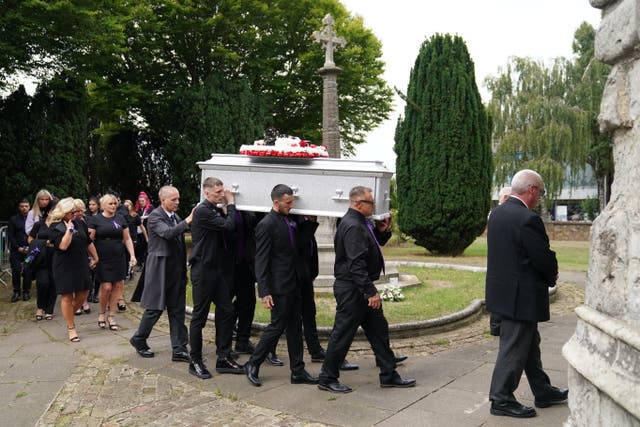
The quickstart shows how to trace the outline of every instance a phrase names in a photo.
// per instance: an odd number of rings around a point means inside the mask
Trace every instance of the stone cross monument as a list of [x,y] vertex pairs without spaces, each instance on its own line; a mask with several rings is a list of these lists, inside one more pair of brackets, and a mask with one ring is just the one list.
[[603,9],[602,20],[596,35],[595,56],[602,61],[613,66],[604,90],[599,118],[601,130],[613,133],[613,153],[615,172],[610,202],[594,222],[591,231],[590,262],[586,287],[585,305],[576,309],[578,320],[575,333],[563,349],[563,355],[568,360],[569,404],[571,414],[565,426],[640,426],[640,193],[637,186],[640,181],[640,72],[640,0],[589,0],[592,6]]
[[335,49],[346,46],[346,40],[342,37],[338,37],[333,27],[335,22],[331,15],[327,14],[322,21],[325,26],[322,30],[313,32],[313,36],[316,42],[320,43],[325,52],[325,62],[323,67],[317,71],[323,78],[323,143],[327,148],[330,157],[341,157],[339,125],[338,95],[337,86],[337,76],[342,70],[334,64],[333,55]]

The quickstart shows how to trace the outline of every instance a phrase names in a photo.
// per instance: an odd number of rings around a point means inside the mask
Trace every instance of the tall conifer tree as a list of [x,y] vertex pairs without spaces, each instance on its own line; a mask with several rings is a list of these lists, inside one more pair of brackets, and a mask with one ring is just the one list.
[[458,255],[483,231],[490,205],[492,170],[490,135],[491,124],[480,97],[475,80],[474,66],[462,37],[438,34],[423,43],[411,73],[406,99],[404,118],[400,118],[396,129],[395,142],[399,215],[399,225],[401,230],[415,239],[417,244],[435,253]]

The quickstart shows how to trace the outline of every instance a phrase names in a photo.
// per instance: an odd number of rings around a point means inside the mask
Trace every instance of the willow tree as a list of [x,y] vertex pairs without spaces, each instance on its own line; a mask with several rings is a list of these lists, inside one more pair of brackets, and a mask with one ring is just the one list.
[[492,169],[490,145],[490,123],[476,86],[474,66],[464,42],[460,36],[436,35],[423,43],[411,73],[406,99],[404,117],[399,120],[395,135],[398,213],[400,230],[416,239],[416,243],[432,252],[457,256],[484,230],[489,207]]
[[498,75],[486,78],[485,83],[492,96],[487,108],[493,119],[494,176],[495,186],[501,186],[508,182],[516,171],[526,168],[536,170],[542,175],[550,199],[555,199],[561,192],[566,179],[571,183],[577,181],[584,170],[589,152],[590,130],[590,116],[588,112],[571,104],[568,95],[572,90],[572,75],[568,71],[570,63],[563,58],[556,58],[550,65],[528,58],[512,57],[504,69],[500,69]]
[[610,197],[610,190],[613,179],[612,135],[608,132],[601,134],[597,118],[606,81],[611,69],[609,65],[603,63],[596,59],[594,54],[595,40],[595,29],[589,24],[583,21],[574,34],[574,40],[572,45],[573,51],[576,56],[570,68],[570,74],[572,78],[571,93],[569,97],[570,104],[585,111],[589,115],[590,131],[588,154],[586,161],[592,168],[597,181],[599,205],[602,212]]

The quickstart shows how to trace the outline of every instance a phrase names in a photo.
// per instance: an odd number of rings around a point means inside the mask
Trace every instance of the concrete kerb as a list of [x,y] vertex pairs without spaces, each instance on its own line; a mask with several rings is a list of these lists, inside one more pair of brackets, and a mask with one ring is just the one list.
[[[475,299],[466,307],[460,311],[436,318],[410,322],[389,325],[389,332],[390,338],[406,338],[439,333],[456,329],[472,323],[484,314],[485,310],[485,299]],[[448,264],[408,261],[390,261],[387,265],[396,266],[413,266],[429,268],[438,268],[477,272],[486,272],[486,267],[482,267]],[[318,327],[318,335],[322,338],[328,338],[332,329],[331,327]],[[268,325],[265,323],[254,322],[251,329],[255,332],[263,332]],[[555,300],[557,293],[557,285],[549,289],[549,296],[551,303]],[[356,334],[355,340],[367,340],[362,328],[359,328]],[[193,312],[193,307],[187,306],[186,311],[189,315]],[[210,313],[208,319],[212,321],[216,318],[213,313]]]

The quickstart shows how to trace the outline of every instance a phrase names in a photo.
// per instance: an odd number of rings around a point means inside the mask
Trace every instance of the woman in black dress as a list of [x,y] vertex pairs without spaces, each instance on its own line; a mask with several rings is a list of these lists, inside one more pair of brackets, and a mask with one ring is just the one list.
[[[95,276],[95,270],[91,270],[91,277],[93,286],[90,290],[88,297],[88,301],[92,303],[99,303],[99,290],[100,284]],[[95,196],[91,196],[88,200],[87,206],[87,210],[85,213],[85,219],[98,214],[100,211],[99,199]]]
[[86,223],[74,219],[76,209],[73,199],[69,197],[59,201],[50,215],[51,217],[52,242],[55,248],[53,253],[52,266],[53,275],[56,286],[57,293],[61,295],[61,311],[67,323],[68,337],[71,342],[76,342],[80,340],[75,328],[74,313],[82,304],[85,299],[91,285],[88,271],[96,265],[98,258],[94,245],[89,238]]
[[[102,212],[97,215],[88,218],[89,233],[95,244],[100,261],[95,271],[97,279],[100,283],[100,292],[99,296],[100,310],[98,321],[98,326],[104,330],[109,324],[109,330],[118,330],[115,317],[118,301],[121,297],[124,286],[124,281],[127,271],[125,251],[130,254],[130,265],[134,266],[136,262],[132,240],[130,236],[127,222],[121,215],[116,213],[118,201],[114,195],[106,194],[100,200]],[[109,309],[109,316],[105,319],[107,305]]]
[[30,246],[29,258],[29,262],[25,263],[25,268],[29,277],[35,278],[37,291],[36,312],[35,318],[38,322],[43,319],[49,320],[53,319],[53,313],[57,295],[52,272],[53,240],[51,225],[52,223],[50,213],[47,217],[35,222],[28,236],[28,242]]

